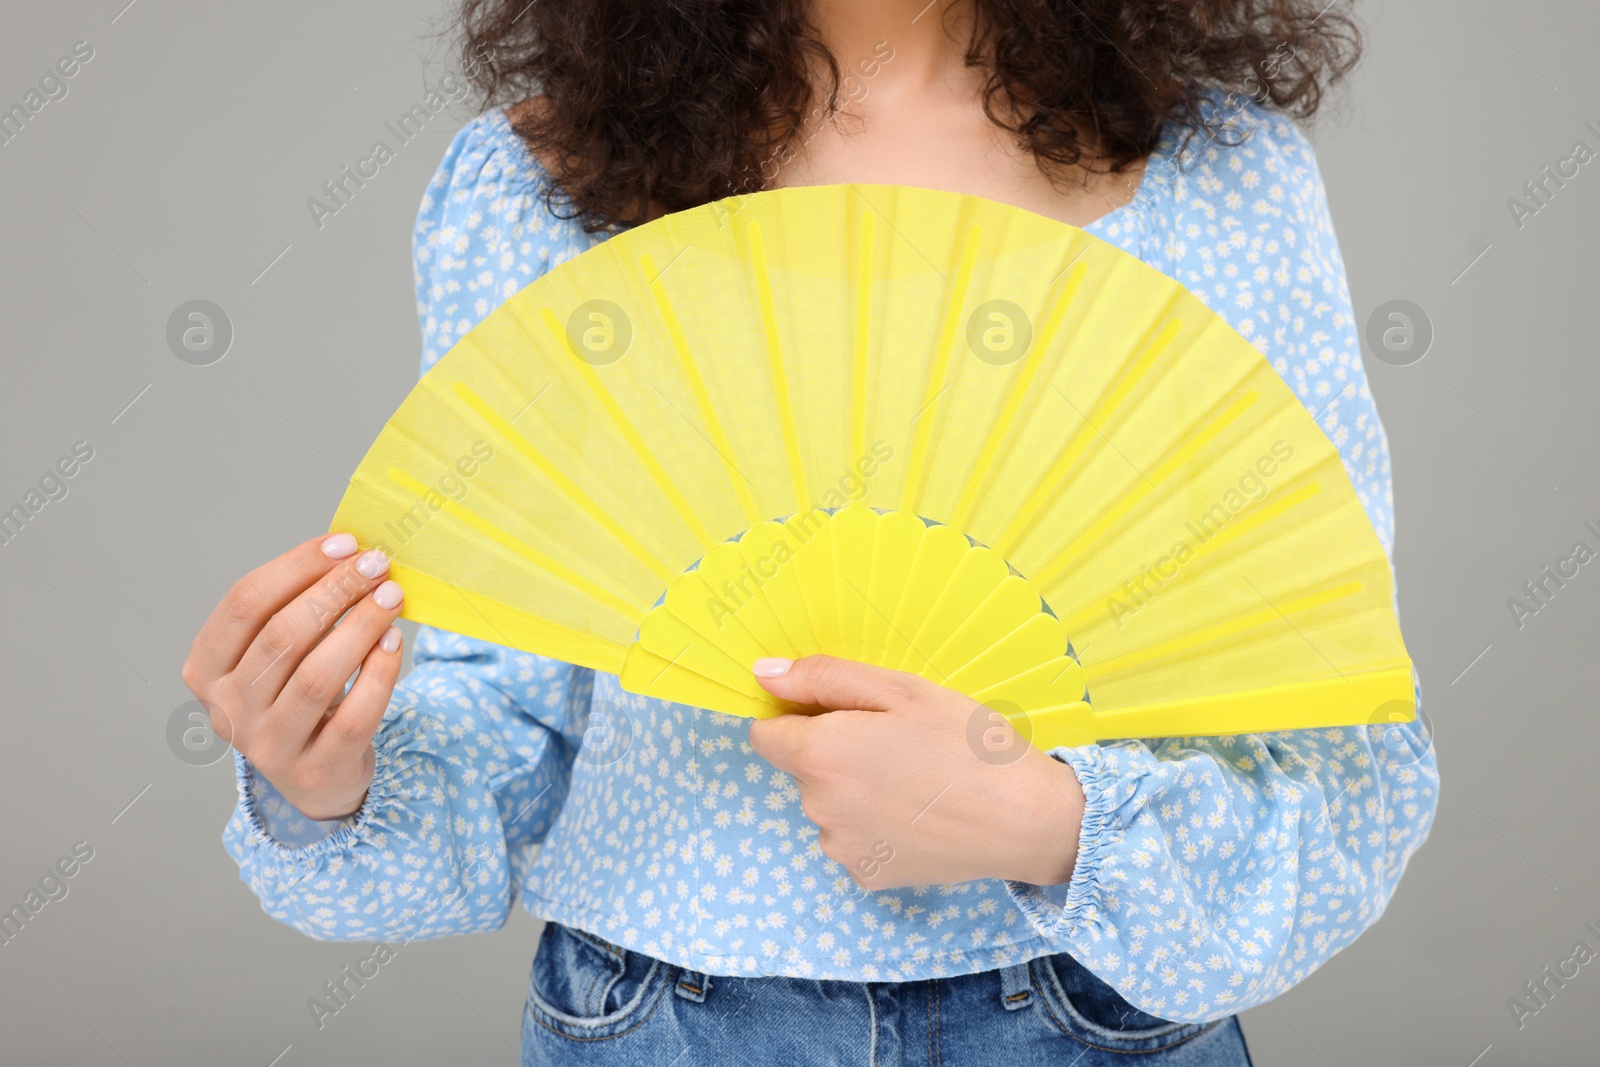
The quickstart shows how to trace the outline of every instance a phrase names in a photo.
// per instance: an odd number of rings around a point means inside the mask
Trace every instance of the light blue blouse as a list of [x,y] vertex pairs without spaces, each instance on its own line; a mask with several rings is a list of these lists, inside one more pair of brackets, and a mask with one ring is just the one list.
[[[269,914],[318,939],[390,941],[498,928],[516,895],[530,912],[698,972],[900,982],[990,969],[1068,951],[1142,1010],[1177,1021],[1216,1019],[1262,1002],[1294,985],[1378,919],[1436,812],[1438,775],[1429,737],[1421,725],[1107,743],[1054,751],[1078,773],[1087,799],[1077,868],[1068,885],[1047,888],[992,880],[864,893],[822,851],[792,781],[751,752],[747,720],[627,694],[611,676],[424,627],[377,739],[377,774],[361,811],[339,824],[306,821],[239,758],[239,802],[224,842]],[[1391,476],[1386,442],[1364,374],[1348,288],[1313,151],[1289,120],[1240,99],[1212,97],[1230,132],[1187,140],[1169,126],[1133,200],[1087,229],[1181,281],[1259,347],[1335,442],[1382,542],[1392,544]],[[498,110],[476,118],[456,136],[422,202],[413,245],[426,369],[509,295],[603,239],[550,214],[540,197],[548,179]]]

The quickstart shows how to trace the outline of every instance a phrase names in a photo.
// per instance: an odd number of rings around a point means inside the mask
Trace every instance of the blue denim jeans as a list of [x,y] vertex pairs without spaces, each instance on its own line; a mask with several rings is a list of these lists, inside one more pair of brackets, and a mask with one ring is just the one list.
[[1065,953],[1009,968],[950,978],[902,983],[861,983],[799,979],[714,977],[692,972],[621,948],[587,933],[552,923],[546,924],[534,963],[522,1037],[523,1065],[595,1064],[607,1067],[846,1064],[867,1067],[1096,1067],[1137,1062],[1142,1067],[1249,1067],[1251,1061],[1236,1017],[1205,1024],[1172,1023],[1139,1011]]

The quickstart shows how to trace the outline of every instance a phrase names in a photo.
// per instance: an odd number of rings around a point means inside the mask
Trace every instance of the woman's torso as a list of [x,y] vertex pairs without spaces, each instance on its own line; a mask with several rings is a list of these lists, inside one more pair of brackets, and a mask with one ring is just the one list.
[[[594,677],[589,728],[575,764],[568,794],[542,848],[512,844],[513,873],[529,910],[656,958],[709,973],[884,981],[955,975],[1009,966],[1059,950],[1035,931],[1000,880],[864,893],[819,849],[816,829],[801,809],[793,782],[755,755],[747,743],[748,721],[626,693],[613,676]],[[419,257],[432,256],[433,291],[418,294],[424,304],[425,369],[491,309],[538,275],[605,239],[546,211],[539,198],[548,179],[500,111],[476,119],[459,138],[449,189],[429,194],[458,200],[448,212],[471,225],[445,233],[418,226]],[[1205,142],[1183,143],[1181,130],[1168,125],[1131,202],[1090,223],[1084,229],[1189,284],[1245,332],[1292,314],[1284,294],[1271,303],[1254,299],[1261,254],[1231,217],[1262,175],[1232,148],[1214,167],[1205,158]],[[1321,194],[1313,166],[1294,174],[1269,174],[1300,202]],[[1179,147],[1199,156],[1200,173],[1188,176],[1178,164]],[[1238,300],[1226,304],[1200,285],[1213,278]]]

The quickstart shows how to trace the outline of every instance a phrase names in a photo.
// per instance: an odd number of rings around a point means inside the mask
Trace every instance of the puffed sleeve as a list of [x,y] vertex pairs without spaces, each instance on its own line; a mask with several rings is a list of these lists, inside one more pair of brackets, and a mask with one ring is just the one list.
[[[406,940],[496,928],[503,923],[521,880],[563,803],[589,711],[592,671],[423,626],[414,644],[412,671],[398,684],[375,740],[375,777],[360,811],[343,821],[316,822],[301,815],[237,753],[239,802],[224,832],[224,843],[267,913],[315,938],[338,940]],[[424,197],[413,235],[424,372],[460,337],[501,302],[571,252],[540,198],[540,174],[501,116],[492,113],[474,120],[456,136]]]

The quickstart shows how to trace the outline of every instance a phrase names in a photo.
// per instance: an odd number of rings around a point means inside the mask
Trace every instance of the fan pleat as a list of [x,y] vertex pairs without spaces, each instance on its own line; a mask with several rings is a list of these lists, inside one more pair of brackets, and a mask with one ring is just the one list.
[[995,483],[988,477],[996,462],[1005,458],[1025,402],[1031,397],[1037,403],[1038,395],[1032,389],[1048,358],[1060,355],[1052,343],[1087,274],[1086,265],[1070,263],[1061,273],[1071,272],[1045,318],[1043,327],[1023,361],[1001,406],[996,412],[983,445],[965,478],[961,494],[950,518],[950,523],[962,529],[973,509],[982,503],[984,492]]
[[590,496],[550,458],[542,454],[519,432],[497,414],[486,402],[463,383],[456,383],[455,390],[465,403],[483,420],[485,425],[514,448],[546,477],[581,511],[588,516],[608,534],[667,582],[677,574],[664,563]]
[[740,470],[733,456],[733,450],[713,399],[707,388],[693,352],[652,257],[646,254],[640,256],[640,268],[650,280],[649,286],[669,339],[704,425],[701,429],[722,462],[727,478],[751,526],[765,518],[758,507],[750,488],[748,479]]
[[[629,603],[577,571],[563,565],[547,554],[508,534],[485,520],[471,509],[452,500],[444,500],[444,511],[490,540],[501,545],[593,599],[597,603],[625,618],[636,618],[646,606]],[[392,481],[419,499],[430,489],[403,471],[391,468],[387,473]]]
[[943,595],[958,565],[970,547],[967,538],[950,526],[929,527],[917,550],[885,640],[884,651],[877,662],[897,667],[903,663],[917,629]]
[[858,241],[853,265],[855,286],[850,410],[851,414],[850,455],[852,459],[866,454],[867,392],[873,298],[874,268],[876,260],[874,240],[874,214],[866,209],[854,214],[858,220]]
[[982,232],[978,225],[969,223],[963,229],[963,236],[956,262],[952,264],[953,277],[936,348],[930,361],[922,402],[912,419],[916,429],[906,464],[901,509],[917,513],[922,499],[924,462],[928,452],[935,422],[934,407],[948,387],[946,380],[956,337],[975,265]]
[[544,306],[540,311],[541,318],[555,344],[564,350],[617,432],[627,443],[643,467],[647,470],[663,498],[704,547],[710,547],[719,540],[707,530],[661,463],[654,455],[594,370],[569,345],[563,329],[550,308]]
[[1081,423],[1063,447],[1052,465],[1019,508],[996,542],[996,547],[1009,554],[1015,551],[1020,541],[1033,531],[1040,519],[1045,503],[1060,494],[1062,488],[1074,475],[1076,466],[1096,443],[1107,439],[1104,427],[1180,331],[1180,323],[1172,320],[1163,326],[1158,334],[1142,345],[1138,356],[1130,362],[1109,393],[1099,398],[1088,414],[1081,414]]
[[917,516],[902,512],[891,512],[878,519],[868,580],[867,611],[864,618],[861,657],[865,662],[879,662],[884,655],[890,629],[901,602],[917,552],[926,535],[926,525]]
[[794,488],[794,507],[797,511],[805,508],[809,501],[803,461],[800,454],[798,433],[790,392],[779,325],[774,304],[772,280],[768,268],[765,246],[758,223],[752,223],[746,231],[754,286],[761,315],[764,342],[778,414],[783,446]]

